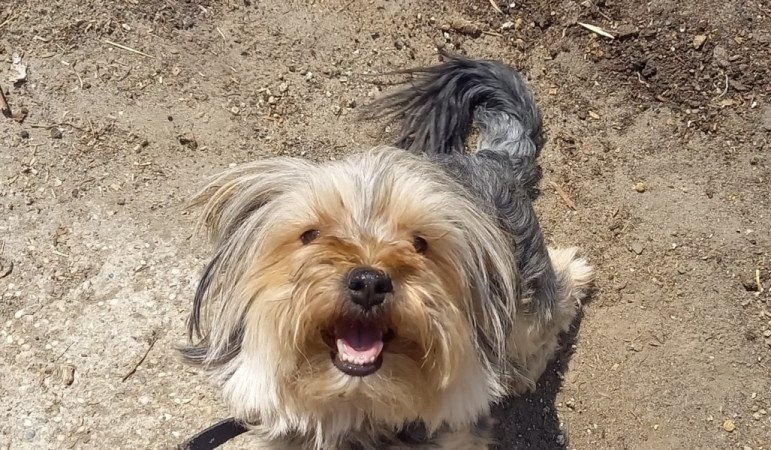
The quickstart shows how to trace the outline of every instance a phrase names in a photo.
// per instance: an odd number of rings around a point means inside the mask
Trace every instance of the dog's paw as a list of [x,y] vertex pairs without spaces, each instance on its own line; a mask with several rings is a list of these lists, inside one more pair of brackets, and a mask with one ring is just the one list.
[[563,289],[566,299],[576,303],[580,307],[584,298],[593,279],[593,269],[585,258],[580,256],[576,247],[570,247],[566,248],[549,248],[549,254],[555,271],[557,275],[563,283]]

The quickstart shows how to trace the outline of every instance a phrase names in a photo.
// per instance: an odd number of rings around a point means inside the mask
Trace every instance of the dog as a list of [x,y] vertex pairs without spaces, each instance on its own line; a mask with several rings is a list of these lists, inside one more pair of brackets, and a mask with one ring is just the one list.
[[[315,164],[299,158],[271,158],[241,165],[212,177],[191,202],[202,209],[202,220],[215,250],[199,282],[189,323],[190,345],[181,350],[186,360],[203,368],[220,387],[233,415],[250,427],[256,449],[399,449],[403,448],[486,449],[492,445],[490,407],[505,397],[531,391],[558,347],[560,335],[575,319],[593,272],[575,248],[547,248],[533,206],[541,174],[537,159],[545,143],[540,112],[520,73],[500,62],[446,55],[443,64],[401,72],[413,76],[411,85],[371,103],[363,118],[400,120],[402,124],[396,144],[372,149],[341,160]],[[479,132],[477,151],[466,151],[466,141],[473,126]]]

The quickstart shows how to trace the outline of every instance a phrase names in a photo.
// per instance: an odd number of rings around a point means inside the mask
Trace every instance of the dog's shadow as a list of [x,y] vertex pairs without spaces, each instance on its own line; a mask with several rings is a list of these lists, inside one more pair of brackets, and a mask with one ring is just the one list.
[[557,414],[556,397],[562,386],[561,374],[565,373],[573,352],[583,315],[580,312],[569,331],[561,336],[561,349],[549,365],[538,382],[535,392],[518,397],[511,398],[494,408],[493,415],[497,421],[494,435],[497,445],[493,448],[501,450],[546,449],[550,450],[567,449],[568,444],[564,429],[560,428],[560,420]]

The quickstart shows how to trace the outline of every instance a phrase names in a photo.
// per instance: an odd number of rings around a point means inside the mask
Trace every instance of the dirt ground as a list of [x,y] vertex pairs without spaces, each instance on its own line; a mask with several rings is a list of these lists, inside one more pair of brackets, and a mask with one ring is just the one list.
[[[217,393],[200,374],[177,361],[174,348],[185,340],[184,324],[194,284],[209,253],[183,203],[202,178],[230,165],[280,153],[321,160],[338,157],[388,140],[384,125],[356,123],[357,108],[392,87],[367,74],[438,62],[437,47],[514,64],[528,77],[543,109],[549,142],[542,159],[546,177],[537,207],[550,242],[584,247],[598,274],[595,291],[561,356],[541,382],[537,393],[498,407],[500,448],[580,449],[625,448],[771,449],[771,95],[771,5],[757,0],[586,0],[522,0],[510,5],[482,0],[435,1],[421,0],[220,0],[4,0],[0,5],[0,83],[16,118],[0,117],[0,448],[169,448],[226,415]],[[598,26],[616,37],[611,40],[581,26],[579,22]],[[15,52],[26,67],[25,79],[13,66]],[[242,437],[225,448],[249,448]]]

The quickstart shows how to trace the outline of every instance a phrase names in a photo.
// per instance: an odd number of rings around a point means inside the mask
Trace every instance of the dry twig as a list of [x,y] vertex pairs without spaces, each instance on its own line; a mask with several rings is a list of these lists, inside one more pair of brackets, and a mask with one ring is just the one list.
[[16,17],[14,15],[10,15],[4,22],[0,23],[0,28],[1,28],[7,24]]
[[216,30],[226,43],[228,41],[225,35],[219,27],[216,27]]
[[107,44],[123,50],[127,51],[146,57],[150,58],[154,58],[154,57],[150,55],[134,49],[117,43],[111,41],[107,39],[103,40]]
[[602,36],[612,39],[616,38],[611,34],[603,29],[599,27],[581,22],[577,22],[578,24],[579,25],[585,28],[590,31]]
[[495,0],[489,0],[489,2],[494,9],[500,14],[503,14],[503,12],[498,5]]
[[552,181],[549,182],[555,190],[565,203],[571,210],[575,210],[576,208],[575,204],[565,190],[556,183]]
[[156,333],[154,331],[149,342],[149,346],[141,358],[129,372],[122,378],[122,382],[124,382],[130,377],[135,374],[140,365],[144,362],[149,353],[154,346],[158,338]]

